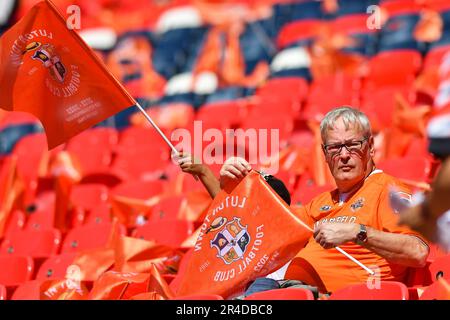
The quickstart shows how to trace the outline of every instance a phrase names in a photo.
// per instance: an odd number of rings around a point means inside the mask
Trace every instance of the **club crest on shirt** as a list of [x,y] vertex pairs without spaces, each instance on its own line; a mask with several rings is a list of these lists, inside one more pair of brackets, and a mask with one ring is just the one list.
[[240,222],[240,218],[234,217],[230,222],[221,224],[221,227],[217,228],[218,231],[213,240],[210,241],[211,248],[216,248],[218,252],[217,257],[221,258],[227,265],[233,263],[233,262],[243,258],[248,245],[250,241],[250,235],[247,229],[248,225],[242,226]]
[[361,197],[362,198],[358,198],[355,202],[351,204],[351,207],[350,205],[352,211],[354,212],[358,210],[364,206],[364,203],[365,199]]
[[324,211],[328,211],[332,208],[331,207],[330,205],[325,205],[323,206],[322,206],[319,210],[323,212]]

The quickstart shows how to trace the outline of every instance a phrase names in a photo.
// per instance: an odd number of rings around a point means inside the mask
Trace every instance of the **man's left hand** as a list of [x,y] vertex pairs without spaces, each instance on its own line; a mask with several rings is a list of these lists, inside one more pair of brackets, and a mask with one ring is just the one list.
[[350,241],[354,241],[359,231],[359,225],[354,223],[324,223],[316,227],[314,233],[314,238],[323,248],[328,249],[333,248],[342,244]]

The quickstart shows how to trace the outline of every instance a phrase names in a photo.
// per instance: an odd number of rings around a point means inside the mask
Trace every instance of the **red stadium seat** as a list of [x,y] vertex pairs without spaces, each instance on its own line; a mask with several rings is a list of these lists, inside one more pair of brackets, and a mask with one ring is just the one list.
[[420,296],[419,300],[448,300],[449,298],[449,293],[443,288],[441,283],[435,282],[434,282],[424,290]]
[[27,213],[27,220],[25,225],[25,229],[30,230],[38,230],[53,229],[54,225],[55,201],[56,197],[54,192],[46,192],[38,195],[34,203],[34,208]]
[[271,98],[267,98],[257,99],[252,103],[251,108],[249,112],[248,117],[270,117],[274,114],[276,116],[281,113],[288,115],[294,118],[298,116],[300,111],[301,105],[300,101],[295,101],[291,98],[290,100],[277,97],[273,97]]
[[[411,85],[415,78],[415,76],[421,66],[421,55],[418,51],[405,49],[400,50],[393,50],[379,53],[369,61],[369,74],[365,83],[365,88],[369,90],[392,86],[400,86]],[[395,69],[395,73],[391,71]]]
[[33,273],[34,267],[34,263],[32,257],[26,256],[0,255],[0,283],[7,287],[13,287],[21,284],[27,281],[31,280]]
[[61,241],[61,232],[57,229],[48,229],[44,230],[23,230],[12,234],[2,242],[0,249],[0,254],[25,255],[34,258],[44,258],[52,255],[57,254]]
[[302,112],[302,117],[305,119],[314,119],[318,117],[321,119],[326,113],[336,107],[336,106],[345,105],[359,106],[359,92],[361,85],[360,79],[345,75],[327,77],[314,81],[310,88],[306,106]]
[[277,40],[277,48],[281,49],[289,45],[299,41],[314,38],[318,35],[321,26],[323,26],[323,22],[321,20],[309,19],[307,20],[295,21],[287,24],[283,26],[278,35]]
[[179,219],[178,215],[185,196],[181,195],[182,196],[173,196],[165,198],[159,201],[152,209],[152,213],[150,216],[149,221],[153,221],[155,222],[163,220],[177,220]]
[[424,59],[424,65],[423,67],[426,71],[426,69],[435,68],[439,68],[441,65],[443,61],[444,56],[447,55],[450,50],[450,45],[443,45],[445,46],[440,46],[429,50]]
[[294,77],[284,77],[278,78],[271,79],[258,88],[255,95],[263,100],[276,100],[297,102],[299,104],[305,99],[308,93],[308,84],[306,80],[302,78]]
[[374,288],[369,288],[367,283],[356,284],[337,290],[330,295],[330,300],[408,300],[409,296],[408,289],[405,284],[399,282],[389,281],[379,281],[379,288],[376,287],[376,283]]
[[112,169],[117,172],[127,180],[155,180],[161,176],[167,164],[168,146],[167,150],[147,148],[142,148],[138,146],[127,148],[121,148],[116,151],[116,155],[112,165]]
[[40,291],[40,287],[42,283],[42,281],[36,280],[31,280],[33,281],[28,281],[18,286],[15,290],[11,298],[11,300],[40,300],[40,296],[41,292]]
[[450,279],[450,254],[444,255],[446,256],[436,258],[430,265],[429,267],[431,274],[433,282],[434,281],[439,277],[444,277],[444,279]]
[[401,95],[405,100],[411,104],[413,104],[415,99],[415,94],[411,86],[398,85],[400,86],[381,87],[376,90],[366,89],[362,91],[361,111],[367,115],[375,132],[377,132],[385,128],[393,126],[393,113],[396,107],[396,95]]
[[196,295],[191,295],[179,296],[175,298],[171,299],[172,300],[224,300],[224,298],[222,296],[214,294],[200,294]]
[[150,241],[155,241],[158,243],[174,247],[180,246],[187,237],[193,233],[194,229],[193,223],[188,221],[176,221],[174,220],[170,221],[163,220],[155,222],[153,221],[148,221],[145,225],[139,226],[132,232],[132,236],[138,238],[144,239]]
[[102,224],[107,223],[107,224],[112,222],[111,213],[111,209],[108,204],[102,204],[104,205],[100,205],[97,207],[92,209],[87,216],[84,221],[85,225],[91,225]]
[[376,29],[369,29],[367,26],[367,20],[368,16],[365,14],[353,14],[349,15],[338,17],[334,20],[330,21],[330,29],[334,32],[347,34],[356,33],[367,33],[376,32]]
[[128,127],[121,132],[119,139],[119,143],[116,149],[126,151],[126,150],[141,149],[149,149],[155,152],[154,157],[159,159],[166,160],[170,158],[169,149],[167,145],[161,137],[154,128],[144,127]]
[[32,200],[36,191],[38,177],[47,163],[47,155],[48,146],[46,137],[44,133],[37,133],[25,136],[18,141],[13,150],[13,154],[17,155],[17,169],[18,173],[25,183],[29,193],[28,197],[32,197],[25,200],[27,201]]
[[195,121],[202,121],[202,128],[203,130],[211,128],[215,128],[220,130],[224,130],[228,128],[234,128],[240,125],[246,115],[246,107],[245,102],[238,100],[233,101],[225,101],[206,104],[200,107],[196,115]]
[[100,184],[104,185],[109,188],[113,188],[124,181],[127,177],[123,174],[121,172],[117,172],[110,168],[107,172],[97,172],[85,175],[81,180],[79,183],[82,184]]
[[[65,238],[62,246],[61,253],[79,252],[85,250],[101,248],[104,248],[108,243],[112,234],[114,224],[108,224],[104,224],[92,225],[87,225],[81,226],[71,229],[68,233]],[[126,235],[126,228],[122,225],[118,225],[118,231],[120,235]]]
[[165,181],[159,180],[153,181],[133,181],[125,182],[117,186],[111,190],[110,195],[113,196],[119,196],[145,200],[162,193],[165,191]]
[[6,300],[7,298],[7,294],[6,287],[2,285],[0,285],[0,300]]
[[35,279],[37,280],[64,279],[67,273],[67,269],[73,262],[76,255],[75,253],[64,253],[66,254],[56,255],[51,257],[45,260],[39,269]]
[[253,293],[248,296],[243,300],[314,300],[314,294],[309,290],[301,288],[284,288],[282,289],[276,289],[259,292]]
[[20,210],[14,210],[11,214],[6,224],[4,234],[4,238],[7,238],[11,235],[22,230],[25,224],[26,218],[25,214]]
[[385,172],[398,178],[403,179],[408,181],[421,182],[427,182],[430,172],[431,168],[431,164],[428,160],[421,157],[403,157],[401,158],[393,158],[388,160],[384,160],[377,163],[377,167]]
[[380,3],[380,7],[384,10],[390,15],[388,16],[394,16],[403,14],[416,13],[420,12],[422,8],[418,1],[412,0],[399,0],[393,1],[389,0],[385,0]]
[[67,151],[71,154],[75,156],[81,168],[83,176],[95,172],[107,170],[112,160],[112,152],[118,141],[118,134],[116,130],[112,128],[94,128],[85,131],[69,140],[67,144]]
[[95,208],[107,202],[109,197],[108,192],[108,188],[101,184],[80,184],[72,187],[70,196],[70,200],[73,206],[79,209],[86,211],[90,211]]
[[[271,130],[279,130],[279,135],[280,141],[287,141],[289,137],[292,133],[294,128],[294,120],[291,115],[279,113],[275,114],[275,113],[268,116],[248,117],[242,124],[241,128],[245,130],[251,129],[252,130],[257,130],[256,133],[259,137],[260,129],[267,129],[267,138],[269,143],[267,147],[268,153],[272,148],[270,141],[273,138]],[[278,152],[280,150],[274,150]]]

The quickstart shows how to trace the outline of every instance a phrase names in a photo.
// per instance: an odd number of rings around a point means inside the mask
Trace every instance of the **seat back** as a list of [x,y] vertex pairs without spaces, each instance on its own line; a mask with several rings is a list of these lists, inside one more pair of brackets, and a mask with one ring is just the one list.
[[187,237],[193,233],[194,229],[193,223],[189,221],[185,221],[181,220],[178,221],[174,220],[161,220],[156,222],[154,221],[149,221],[145,224],[136,228],[131,235],[134,237],[144,239],[150,241],[155,241],[161,244],[176,247],[180,246]]
[[6,300],[7,298],[7,296],[6,287],[2,285],[0,285],[0,300]]
[[440,281],[437,281],[432,284],[426,288],[422,294],[420,296],[419,300],[449,300],[450,298],[450,292],[448,288],[448,283],[446,284]]
[[399,282],[389,281],[380,281],[379,286],[375,284],[374,288],[370,288],[366,283],[351,285],[333,292],[331,296],[330,295],[330,300],[408,300],[409,296],[408,289],[405,284]]
[[[62,246],[61,253],[79,252],[80,251],[92,249],[104,248],[108,243],[112,234],[114,225],[113,223],[104,223],[106,224],[89,225],[85,225],[73,228],[68,233],[65,238]],[[121,235],[126,235],[126,230],[123,225],[118,225],[116,231]]]
[[243,300],[314,300],[314,294],[309,290],[301,288],[284,288],[282,289],[276,289],[258,292],[249,295]]
[[442,277],[447,280],[450,279],[450,254],[447,254],[447,255],[440,257],[437,258],[431,263],[429,268],[431,272],[432,280],[434,281],[440,277]]
[[2,255],[0,258],[0,283],[7,287],[9,286],[13,287],[30,280],[32,276],[34,268],[34,262],[32,258],[28,256],[16,256],[10,255],[6,256]]
[[61,232],[57,229],[49,229],[45,230],[23,230],[12,234],[2,242],[0,249],[0,254],[25,255],[30,256],[33,258],[37,258],[48,257],[57,254],[61,241]]
[[67,253],[59,255],[53,256],[45,260],[39,269],[36,276],[36,280],[42,280],[61,279],[65,278],[67,274],[67,270],[69,266],[73,263],[75,256],[76,258],[76,253]]
[[40,287],[42,283],[42,281],[36,280],[31,280],[33,281],[28,281],[18,286],[14,292],[11,298],[11,300],[40,300]]

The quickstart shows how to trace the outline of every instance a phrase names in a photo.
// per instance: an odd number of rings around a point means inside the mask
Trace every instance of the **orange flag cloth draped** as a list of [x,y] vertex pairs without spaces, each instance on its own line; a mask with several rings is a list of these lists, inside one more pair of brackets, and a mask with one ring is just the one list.
[[65,21],[51,2],[43,1],[34,6],[29,13],[0,38],[0,107],[9,111],[21,111],[28,112],[39,118],[43,125],[47,136],[49,149],[53,148],[86,129],[126,108],[135,104],[134,100],[123,88],[75,31],[68,29]]
[[258,173],[252,172],[244,179],[229,193],[225,190],[218,194],[212,203],[203,224],[188,266],[179,286],[178,296],[197,294],[218,294],[226,298],[240,294],[248,283],[258,277],[264,276],[279,268],[287,262],[303,247],[311,233],[299,219],[293,214],[285,203],[271,188]]

